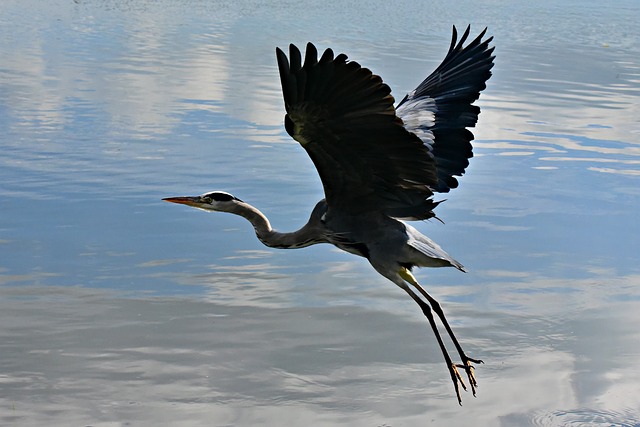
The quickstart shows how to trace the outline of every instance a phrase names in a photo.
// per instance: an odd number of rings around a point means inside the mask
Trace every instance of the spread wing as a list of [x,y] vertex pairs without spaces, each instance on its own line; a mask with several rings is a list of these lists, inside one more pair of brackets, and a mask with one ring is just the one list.
[[[332,50],[327,49],[319,60],[316,48],[309,42],[303,64],[300,51],[294,46],[290,46],[289,59],[280,48],[276,50],[286,110],[285,127],[288,133],[303,146],[313,161],[322,181],[329,210],[336,209],[354,215],[375,211],[394,217],[425,219],[434,216],[433,210],[438,203],[432,200],[434,191],[438,191],[440,179],[437,154],[445,161],[447,149],[440,148],[434,132],[439,131],[438,110],[425,108],[429,102],[437,107],[437,95],[428,96],[422,87],[429,89],[434,85],[426,81],[404,101],[408,125],[397,115],[389,87],[377,76],[342,54],[334,57]],[[431,128],[423,128],[417,114],[419,102],[426,116],[431,116]]]
[[396,113],[404,122],[405,128],[419,137],[430,149],[436,163],[437,175],[437,182],[430,185],[434,192],[446,192],[458,186],[458,180],[453,176],[461,176],[469,164],[469,158],[473,157],[471,141],[475,137],[466,127],[474,127],[481,109],[471,104],[479,98],[480,92],[486,88],[486,81],[490,78],[493,65],[493,47],[489,47],[492,37],[483,40],[486,29],[474,40],[466,46],[463,46],[469,35],[470,27],[467,28],[459,42],[457,42],[457,30],[453,27],[452,41],[446,57],[433,73],[426,78],[415,90],[406,96],[397,106]]

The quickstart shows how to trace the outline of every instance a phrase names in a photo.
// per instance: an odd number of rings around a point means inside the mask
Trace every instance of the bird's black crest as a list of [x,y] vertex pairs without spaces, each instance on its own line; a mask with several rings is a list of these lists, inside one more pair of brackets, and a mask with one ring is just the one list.
[[230,194],[225,192],[215,191],[217,192],[212,192],[204,195],[203,197],[209,198],[213,200],[214,201],[221,202],[230,201],[234,200],[241,201],[241,200]]

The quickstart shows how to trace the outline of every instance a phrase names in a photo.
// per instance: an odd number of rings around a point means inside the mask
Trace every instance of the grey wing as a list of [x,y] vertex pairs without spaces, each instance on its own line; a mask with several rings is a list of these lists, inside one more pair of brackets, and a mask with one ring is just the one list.
[[409,217],[422,220],[433,216],[433,208],[438,204],[430,199],[433,194],[431,186],[437,180],[435,163],[429,147],[417,136],[407,130],[396,114],[389,88],[380,77],[341,54],[335,57],[328,48],[318,60],[317,49],[309,42],[303,65],[300,51],[291,44],[288,58],[282,50],[276,49],[286,111],[285,126],[288,133],[303,146],[313,161],[322,181],[328,206],[328,214],[335,210],[354,215],[375,211],[394,217]]
[[458,43],[457,32],[454,25],[450,48],[443,62],[412,92],[401,101],[396,108],[397,115],[403,120],[405,128],[419,137],[430,149],[435,160],[437,181],[429,184],[434,192],[447,192],[459,184],[455,177],[463,174],[473,154],[471,142],[475,136],[466,128],[475,126],[481,109],[471,104],[478,99],[481,91],[486,88],[486,81],[490,78],[493,65],[493,47],[489,47],[492,37],[482,40],[486,32],[486,28],[478,37],[467,45],[463,46],[470,32],[469,26]]

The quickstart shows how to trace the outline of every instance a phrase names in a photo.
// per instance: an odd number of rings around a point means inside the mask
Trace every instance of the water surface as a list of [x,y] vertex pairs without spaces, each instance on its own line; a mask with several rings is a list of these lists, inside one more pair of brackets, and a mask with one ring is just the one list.
[[[242,2],[8,1],[0,5],[0,362],[0,425],[333,426],[485,425],[489,426],[640,425],[639,371],[640,270],[638,266],[640,190],[640,35],[633,24],[640,20],[640,6],[630,0],[605,7],[596,2],[512,4],[381,2],[332,3]],[[161,202],[162,197],[224,189],[262,209],[278,229],[291,230],[303,224],[323,192],[312,163],[282,128],[283,109],[273,47],[311,42],[343,52],[383,76],[399,100],[437,65],[448,47],[451,24],[463,27],[470,22],[475,33],[486,26],[495,37],[497,67],[479,103],[482,108],[471,167],[437,212],[447,225],[435,221],[416,224],[470,270],[465,275],[451,269],[421,270],[416,276],[442,303],[468,353],[487,362],[478,368],[478,398],[463,394],[464,407],[458,406],[438,348],[418,308],[401,291],[375,273],[365,261],[324,245],[297,251],[276,251],[261,246],[244,220],[228,215],[214,215]]]

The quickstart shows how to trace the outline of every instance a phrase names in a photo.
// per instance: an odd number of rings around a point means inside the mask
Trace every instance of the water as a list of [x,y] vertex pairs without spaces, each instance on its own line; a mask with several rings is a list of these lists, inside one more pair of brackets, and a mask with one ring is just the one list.
[[[501,4],[335,3],[163,1],[7,1],[0,4],[0,353],[0,424],[13,426],[226,425],[356,426],[475,425],[498,426],[640,426],[639,369],[640,271],[638,267],[640,188],[640,35],[636,29],[640,7],[633,1],[604,6],[596,2]],[[464,407],[458,407],[437,346],[419,310],[402,292],[377,275],[363,260],[322,245],[298,251],[275,251],[261,246],[244,220],[228,215],[213,215],[161,202],[162,197],[224,189],[261,208],[280,230],[293,230],[302,224],[323,192],[310,160],[282,129],[283,110],[273,48],[310,41],[345,53],[382,75],[399,99],[437,65],[447,48],[452,23],[462,28],[469,22],[475,32],[487,25],[495,36],[496,68],[482,99],[474,158],[461,184],[437,210],[447,226],[434,222],[417,225],[470,269],[467,275],[448,269],[418,271],[418,279],[440,300],[468,353],[487,362],[478,368],[478,398],[463,393]]]

